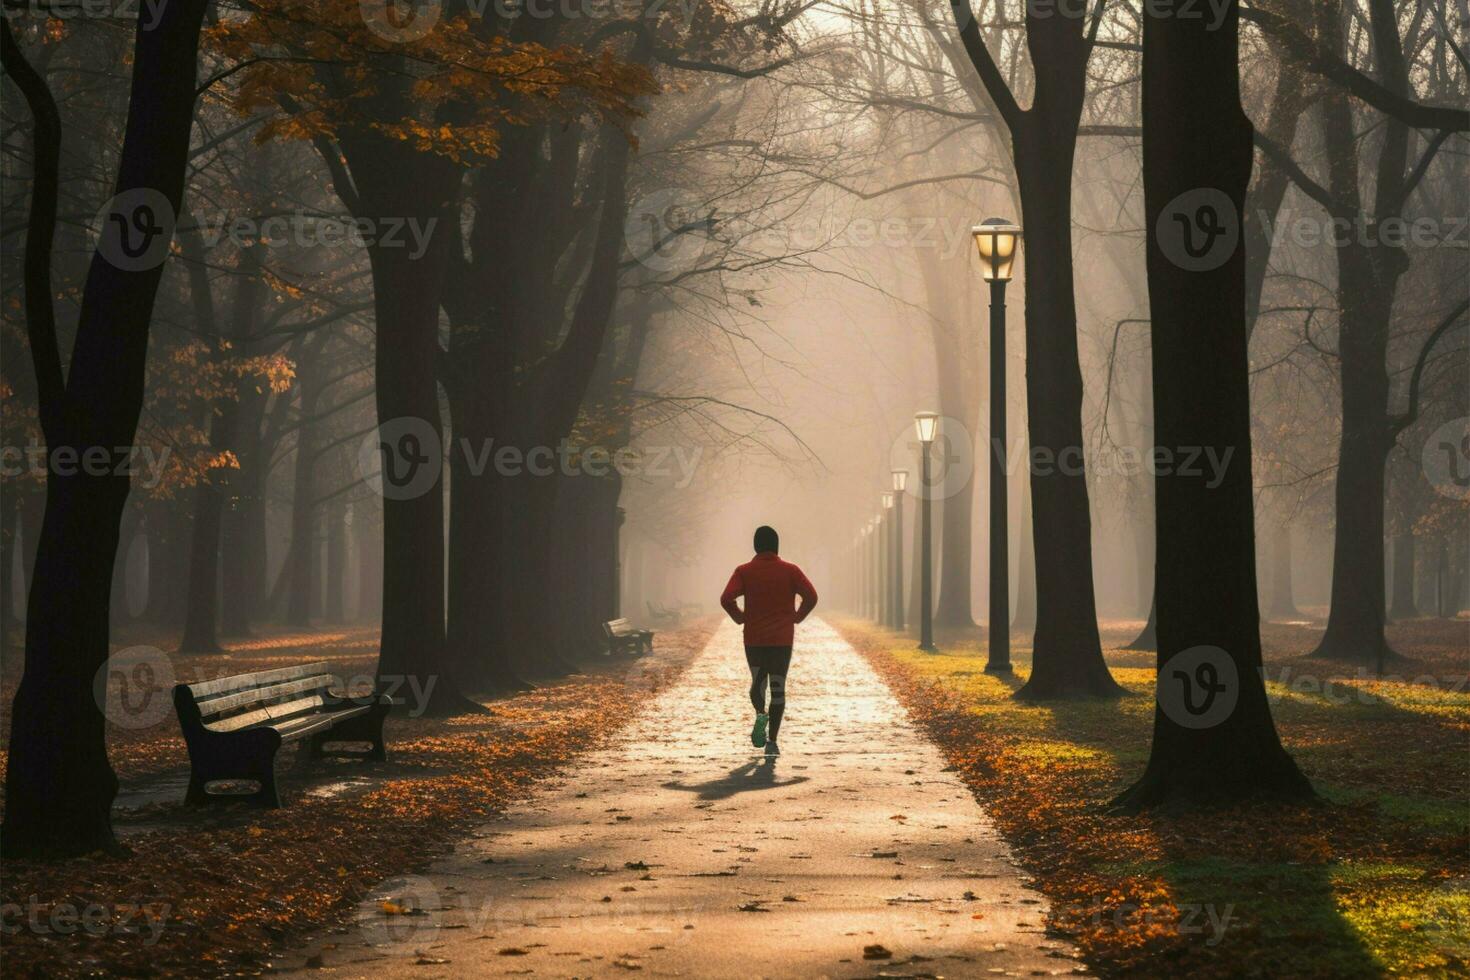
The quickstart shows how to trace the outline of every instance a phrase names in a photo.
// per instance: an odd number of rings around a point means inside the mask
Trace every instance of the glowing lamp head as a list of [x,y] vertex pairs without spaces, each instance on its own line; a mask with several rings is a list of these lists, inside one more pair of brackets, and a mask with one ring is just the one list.
[[918,412],[914,417],[916,433],[920,442],[926,446],[932,443],[936,437],[938,429],[939,415],[933,412]]
[[882,504],[885,510],[893,508],[894,503],[894,493],[891,491],[882,491],[881,496]]
[[1020,227],[1004,219],[991,217],[971,229],[981,262],[982,278],[987,281],[1011,281],[1014,261],[1021,233]]
[[895,493],[901,493],[905,491],[907,476],[908,474],[906,470],[893,470],[891,474],[892,480],[892,488]]

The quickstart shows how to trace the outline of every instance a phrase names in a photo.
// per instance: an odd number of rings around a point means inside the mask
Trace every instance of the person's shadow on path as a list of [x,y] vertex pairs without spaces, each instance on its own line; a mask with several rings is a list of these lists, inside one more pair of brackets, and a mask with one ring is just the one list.
[[762,759],[744,764],[732,770],[724,776],[701,783],[687,784],[677,781],[661,784],[665,788],[698,793],[698,799],[709,801],[727,799],[741,792],[756,791],[795,785],[807,781],[808,777],[800,776],[778,781],[776,777],[777,756],[767,756]]

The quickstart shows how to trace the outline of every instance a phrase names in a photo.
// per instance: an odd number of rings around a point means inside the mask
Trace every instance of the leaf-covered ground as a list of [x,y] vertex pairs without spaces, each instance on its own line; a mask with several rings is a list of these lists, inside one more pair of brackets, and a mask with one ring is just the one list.
[[[234,802],[194,811],[181,803],[187,761],[174,718],[142,731],[110,729],[110,751],[123,786],[114,823],[134,856],[125,860],[97,856],[56,864],[9,861],[0,866],[0,957],[6,977],[251,975],[267,969],[273,949],[343,921],[377,881],[420,869],[458,835],[524,796],[530,785],[634,718],[650,692],[670,682],[708,641],[710,622],[659,633],[656,657],[591,663],[584,673],[490,705],[494,714],[442,720],[391,718],[386,729],[390,758],[386,765],[288,759],[297,749],[283,748],[285,808],[269,811]],[[223,657],[174,658],[178,676],[244,672],[323,658],[337,676],[370,675],[376,648],[375,632],[348,630],[276,636],[235,647]],[[7,704],[17,678],[6,675]]]
[[1318,977],[1470,975],[1470,695],[1468,690],[1470,622],[1454,623],[1419,621],[1391,627],[1390,638],[1409,659],[1392,665],[1383,681],[1351,666],[1306,657],[1318,633],[1305,626],[1265,625],[1266,677],[1280,734],[1325,801],[1319,807],[1240,808],[1227,813],[1124,816],[1109,812],[1107,802],[1141,773],[1148,754],[1153,706],[1153,654],[1119,650],[1142,624],[1117,624],[1103,637],[1112,673],[1132,694],[1122,700],[1027,706],[1008,697],[1029,672],[1030,649],[1014,650],[1016,678],[986,676],[983,631],[941,637],[939,655],[915,651],[913,640],[854,620],[835,624],[883,675],[975,792],[1053,905],[1050,925],[1079,943],[1092,969],[1105,976]]

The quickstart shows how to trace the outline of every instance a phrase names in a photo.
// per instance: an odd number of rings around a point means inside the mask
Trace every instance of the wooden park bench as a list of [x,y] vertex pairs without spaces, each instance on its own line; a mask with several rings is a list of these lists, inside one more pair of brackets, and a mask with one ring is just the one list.
[[[274,775],[274,758],[283,743],[305,739],[312,758],[328,755],[327,742],[371,742],[367,757],[380,762],[386,758],[382,729],[393,700],[383,694],[349,697],[333,694],[330,689],[336,682],[323,661],[232,676],[174,687],[174,702],[192,766],[185,802],[189,804],[240,797],[207,794],[207,783],[218,780],[254,780],[261,788],[251,797],[272,808],[281,806]],[[331,754],[350,754],[339,748]]]
[[603,628],[608,644],[610,653],[621,653],[631,648],[634,655],[652,652],[654,632],[637,628],[625,617],[604,623]]
[[665,622],[678,625],[682,617],[678,610],[670,610],[649,599],[646,604],[651,617],[656,622]]

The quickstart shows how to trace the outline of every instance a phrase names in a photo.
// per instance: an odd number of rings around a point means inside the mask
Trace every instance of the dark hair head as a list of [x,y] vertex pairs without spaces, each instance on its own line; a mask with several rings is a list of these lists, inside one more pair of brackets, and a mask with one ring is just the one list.
[[754,536],[754,548],[757,553],[764,552],[771,552],[775,553],[779,551],[779,538],[777,532],[772,528],[764,525],[756,529]]

